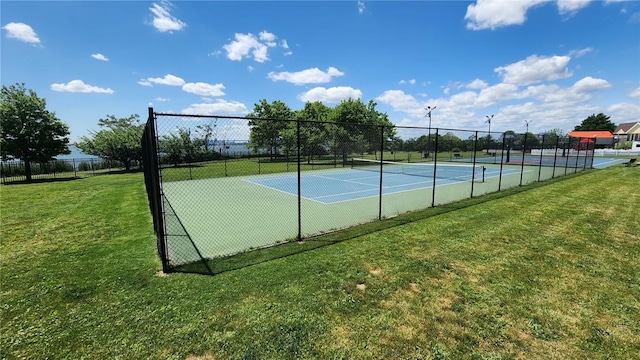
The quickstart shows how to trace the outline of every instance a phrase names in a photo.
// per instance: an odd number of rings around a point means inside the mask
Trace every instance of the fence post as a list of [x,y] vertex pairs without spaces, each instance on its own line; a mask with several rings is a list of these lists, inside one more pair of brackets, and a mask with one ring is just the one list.
[[302,241],[302,220],[301,191],[301,152],[300,121],[299,117],[296,122],[296,140],[297,144],[296,148],[297,176],[297,187],[298,223],[298,232],[297,237],[298,241]]
[[475,175],[475,169],[477,157],[477,151],[478,135],[478,131],[475,132],[474,142],[472,168],[471,191],[470,198],[473,198],[474,191]]
[[521,167],[520,178],[520,182],[519,186],[522,186],[523,178],[524,166],[526,150],[527,137],[528,133],[527,131],[524,135],[524,138],[522,148]]
[[542,135],[542,140],[540,148],[539,168],[538,178],[538,182],[540,182],[541,176],[541,172],[543,160],[543,154],[544,148],[545,134]]
[[379,186],[379,212],[378,219],[381,220],[382,218],[382,206],[383,184],[383,164],[384,156],[383,158],[384,146],[384,125],[380,125],[380,163]]
[[503,137],[501,153],[500,168],[499,177],[498,192],[501,191],[501,184],[503,172],[504,158],[504,154],[506,142],[506,133],[503,133],[502,137]]
[[436,128],[435,137],[435,141],[434,162],[433,182],[432,191],[432,200],[431,207],[435,207],[436,182],[437,168],[437,164],[438,144],[438,136],[439,128]]

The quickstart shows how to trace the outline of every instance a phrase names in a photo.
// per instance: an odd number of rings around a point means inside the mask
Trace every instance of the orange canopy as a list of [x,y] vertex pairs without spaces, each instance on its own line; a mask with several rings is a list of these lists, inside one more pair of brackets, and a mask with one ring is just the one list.
[[613,138],[613,134],[611,132],[607,131],[571,131],[567,134],[571,137],[578,138],[597,138],[601,139],[606,138]]

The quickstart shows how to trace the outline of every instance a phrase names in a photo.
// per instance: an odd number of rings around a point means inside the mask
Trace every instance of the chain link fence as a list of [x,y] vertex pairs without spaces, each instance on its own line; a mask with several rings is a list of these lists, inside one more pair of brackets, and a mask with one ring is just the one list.
[[257,119],[238,117],[155,113],[151,109],[142,142],[145,181],[164,271],[172,271],[189,264],[200,263],[208,269],[218,259],[279,244],[310,239],[314,236],[397,215],[573,173],[592,168],[594,143],[591,139],[577,139],[546,135],[496,133],[451,129],[436,129],[334,122],[310,121],[303,119]]
[[[58,159],[45,162],[32,162],[30,166],[32,181],[37,181],[85,177],[97,175],[116,170],[121,170],[126,167],[118,161],[90,158],[75,158],[73,159]],[[2,184],[21,183],[27,180],[25,164],[23,161],[15,160],[0,162],[0,180]]]

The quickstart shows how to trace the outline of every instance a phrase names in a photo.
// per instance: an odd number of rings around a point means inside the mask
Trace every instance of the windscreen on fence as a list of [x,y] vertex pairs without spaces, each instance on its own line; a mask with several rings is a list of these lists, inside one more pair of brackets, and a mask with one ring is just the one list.
[[313,119],[275,119],[154,113],[149,119],[143,140],[145,151],[145,180],[158,236],[159,253],[167,270],[198,262],[208,264],[229,256],[296,240],[311,240],[314,236],[364,223],[556,177],[590,168],[593,161],[593,144],[583,140],[555,136],[393,126],[373,123],[354,123]]

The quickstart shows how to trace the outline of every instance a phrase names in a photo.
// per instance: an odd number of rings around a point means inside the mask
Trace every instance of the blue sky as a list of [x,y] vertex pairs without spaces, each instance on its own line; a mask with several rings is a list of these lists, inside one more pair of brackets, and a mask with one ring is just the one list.
[[156,111],[245,116],[261,98],[283,101],[295,110],[303,107],[305,101],[322,101],[330,107],[349,97],[377,101],[379,110],[389,113],[391,121],[399,125],[428,126],[425,107],[437,107],[432,113],[432,127],[487,130],[486,115],[493,115],[492,131],[524,131],[527,120],[531,132],[538,133],[557,128],[568,131],[590,114],[604,112],[616,124],[640,120],[640,1],[540,0],[479,0],[475,1],[287,1],[283,2],[209,1],[123,1],[111,2],[77,1],[61,2],[1,1],[0,8],[2,33],[0,67],[3,86],[22,82],[46,99],[48,108],[70,126],[72,142],[97,129],[97,120],[109,114],[124,117],[137,112],[143,119],[151,103]]

